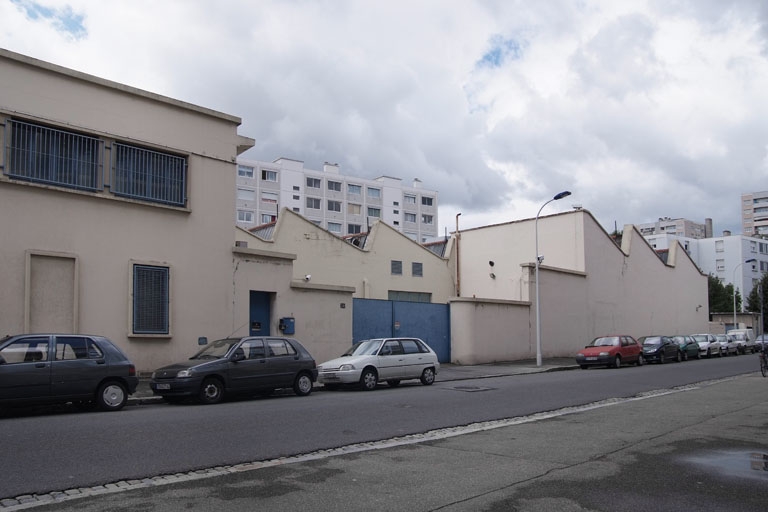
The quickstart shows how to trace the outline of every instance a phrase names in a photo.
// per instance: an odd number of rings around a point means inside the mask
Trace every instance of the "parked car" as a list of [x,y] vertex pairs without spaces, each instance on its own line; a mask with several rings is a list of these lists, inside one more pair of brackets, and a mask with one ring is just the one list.
[[578,352],[576,356],[576,362],[583,370],[591,366],[605,366],[617,368],[626,363],[633,363],[639,366],[645,362],[641,345],[631,336],[627,335],[613,335],[609,336],[601,336],[594,339],[583,349]]
[[720,346],[721,355],[725,356],[730,355],[738,355],[739,353],[738,343],[736,342],[735,338],[729,335],[723,334],[716,334],[716,341]]
[[757,352],[757,348],[752,329],[735,329],[727,332],[727,335],[732,336],[738,344],[738,349],[741,354],[745,354],[748,352],[753,353]]
[[694,338],[688,335],[678,335],[672,336],[672,340],[679,346],[683,356],[683,361],[692,358],[700,359],[700,353],[699,346]]
[[385,380],[390,387],[397,387],[402,380],[419,379],[423,385],[432,385],[440,367],[436,353],[423,341],[417,338],[379,338],[360,341],[354,344],[340,357],[323,363],[318,366],[319,375],[318,380],[329,390],[336,389],[345,384],[359,384],[362,389],[367,390],[375,389],[378,383]]
[[660,363],[664,363],[668,360],[673,360],[681,363],[683,358],[683,354],[678,344],[673,341],[671,337],[654,335],[655,336],[643,336],[637,340],[642,345],[643,353],[646,362],[656,361]]
[[268,395],[278,388],[292,388],[295,394],[301,396],[309,395],[317,378],[316,362],[303,345],[293,338],[273,337],[248,337],[219,339],[208,344],[206,338],[201,338],[201,342],[207,345],[186,361],[159,368],[153,372],[150,385],[153,392],[171,403],[192,397],[205,404],[214,404],[223,400],[226,396],[255,394]]
[[23,405],[42,403],[75,403],[81,405],[93,404],[103,411],[116,411],[122,409],[126,403],[129,395],[134,393],[138,384],[135,366],[115,344],[105,337],[79,334],[23,334],[3,338],[0,342],[0,403]]
[[715,355],[721,356],[720,348],[720,344],[716,342],[716,337],[712,334],[694,334],[692,336],[699,346],[700,355],[706,357],[711,357]]
[[761,334],[756,337],[755,342],[755,346],[754,351],[757,352],[762,352],[764,343],[768,343],[768,335],[766,334]]

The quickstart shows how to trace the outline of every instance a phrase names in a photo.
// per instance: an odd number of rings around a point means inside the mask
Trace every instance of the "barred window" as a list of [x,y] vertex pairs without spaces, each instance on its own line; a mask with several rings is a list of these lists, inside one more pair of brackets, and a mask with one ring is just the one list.
[[9,123],[10,132],[7,165],[5,173],[11,178],[56,185],[65,187],[95,191],[102,188],[102,178],[101,165],[103,150],[103,144],[99,139],[29,123],[14,120]]
[[169,334],[169,287],[170,269],[166,267],[134,264],[133,269],[132,333],[137,334]]
[[181,157],[117,143],[113,143],[114,160],[113,175],[111,190],[115,195],[184,207],[186,203],[186,160]]
[[417,277],[423,277],[423,264],[420,262],[412,262],[412,276]]
[[394,275],[402,275],[402,261],[396,260],[391,260],[391,274]]

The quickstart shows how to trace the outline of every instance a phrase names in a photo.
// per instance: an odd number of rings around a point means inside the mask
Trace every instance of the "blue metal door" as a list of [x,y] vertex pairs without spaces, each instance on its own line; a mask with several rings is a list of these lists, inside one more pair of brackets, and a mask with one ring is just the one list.
[[270,336],[270,293],[266,292],[250,291],[249,336]]
[[436,353],[440,362],[450,362],[450,321],[449,304],[438,304],[368,299],[353,299],[353,341],[359,341],[365,339],[380,337],[416,337],[425,341]]

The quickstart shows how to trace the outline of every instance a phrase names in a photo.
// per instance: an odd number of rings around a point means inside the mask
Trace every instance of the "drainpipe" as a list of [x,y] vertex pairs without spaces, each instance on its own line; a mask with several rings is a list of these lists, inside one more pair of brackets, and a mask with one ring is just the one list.
[[458,213],[456,216],[456,296],[460,298],[460,262],[459,243],[460,239],[459,224],[459,217],[462,213]]

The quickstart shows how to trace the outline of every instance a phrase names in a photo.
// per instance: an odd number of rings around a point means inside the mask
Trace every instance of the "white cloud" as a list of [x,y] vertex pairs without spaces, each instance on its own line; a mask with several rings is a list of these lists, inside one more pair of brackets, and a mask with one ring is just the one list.
[[646,222],[664,216],[714,220],[715,228],[739,232],[740,193],[767,189],[768,157],[768,4],[759,0],[618,1],[451,1],[437,0],[376,2],[304,0],[291,1],[115,0],[106,3],[87,0],[0,1],[0,45],[13,51],[242,117],[241,133],[258,141],[247,157],[268,161],[281,156],[304,160],[309,168],[319,168],[324,161],[340,163],[343,172],[368,177],[388,174],[409,182],[415,176],[440,193],[440,231],[453,228],[459,210],[463,228],[535,215],[538,207],[560,190],[570,189],[574,196],[547,208],[550,213],[577,203],[592,211],[608,230],[617,224]]

